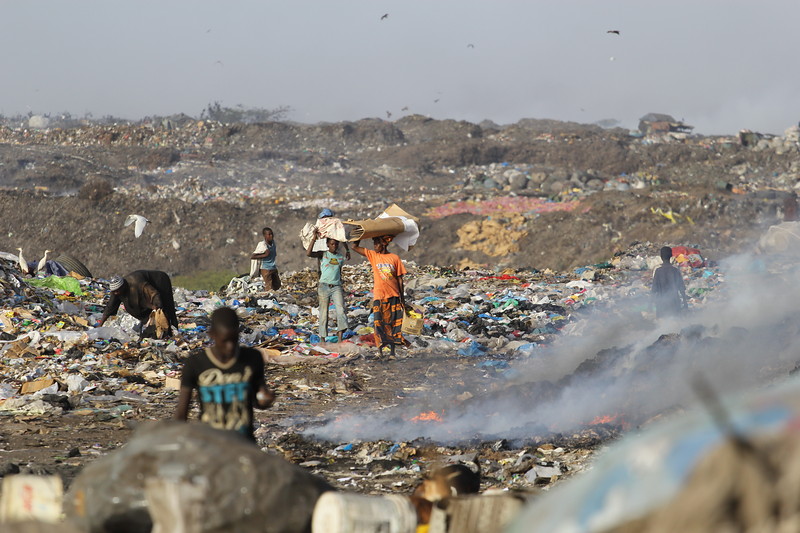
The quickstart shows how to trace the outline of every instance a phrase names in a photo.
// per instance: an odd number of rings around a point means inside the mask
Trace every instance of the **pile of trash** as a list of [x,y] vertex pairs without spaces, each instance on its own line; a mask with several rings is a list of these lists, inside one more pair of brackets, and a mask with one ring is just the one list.
[[[215,293],[174,288],[180,329],[177,339],[136,341],[135,320],[123,313],[99,327],[92,327],[101,315],[108,288],[106,280],[65,278],[54,276],[24,277],[14,262],[0,260],[0,415],[34,424],[60,422],[76,429],[101,426],[117,432],[131,421],[167,417],[175,405],[182,360],[193,350],[205,345],[210,312],[223,305],[234,308],[242,321],[241,343],[259,348],[267,364],[267,380],[280,398],[274,409],[258,416],[256,435],[261,445],[320,477],[337,489],[365,493],[408,494],[428,473],[443,465],[471,464],[482,471],[482,488],[530,490],[554,485],[586,468],[598,446],[619,436],[627,427],[613,420],[599,420],[568,435],[533,436],[526,442],[493,441],[465,443],[462,435],[442,443],[424,437],[444,413],[434,409],[405,415],[418,426],[420,439],[328,442],[301,436],[337,408],[354,411],[384,407],[399,396],[438,395],[422,385],[428,380],[446,379],[466,384],[459,396],[466,403],[477,392],[509,383],[518,372],[509,363],[516,359],[534,358],[557,339],[579,331],[585,314],[624,298],[628,307],[648,313],[650,267],[657,247],[645,242],[608,261],[564,272],[521,270],[455,270],[408,263],[407,299],[421,315],[422,335],[408,335],[409,348],[398,351],[397,360],[375,359],[371,311],[372,272],[366,263],[343,266],[349,327],[343,343],[317,337],[317,275],[312,269],[285,274],[283,290],[267,295],[261,280],[243,276],[232,279],[226,290]],[[683,270],[693,305],[702,306],[724,288],[724,276],[715,266],[686,260]],[[82,466],[111,447],[82,445],[56,461],[54,468]]]

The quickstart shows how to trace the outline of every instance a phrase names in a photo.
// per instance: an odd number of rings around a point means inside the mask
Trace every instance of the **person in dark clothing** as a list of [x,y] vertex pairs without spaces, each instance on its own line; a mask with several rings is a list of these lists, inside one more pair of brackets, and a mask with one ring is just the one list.
[[255,442],[253,423],[253,408],[268,409],[274,401],[276,395],[265,386],[264,361],[258,350],[239,346],[239,318],[231,308],[223,307],[212,312],[209,335],[213,342],[212,346],[197,350],[188,357],[182,371],[180,393],[174,419],[182,421],[187,421],[193,392],[197,389],[200,406],[200,420],[217,429],[234,431]]
[[97,326],[102,326],[108,318],[115,315],[119,308],[120,304],[124,304],[126,311],[140,321],[138,330],[141,339],[154,310],[162,310],[168,321],[170,328],[174,327],[177,331],[179,327],[174,302],[171,281],[168,275],[163,271],[138,270],[121,277],[117,276],[113,277],[110,283],[111,297]]
[[656,312],[658,318],[678,315],[688,307],[684,281],[679,270],[669,263],[672,257],[672,248],[664,247],[659,251],[663,263],[654,271],[652,291]]

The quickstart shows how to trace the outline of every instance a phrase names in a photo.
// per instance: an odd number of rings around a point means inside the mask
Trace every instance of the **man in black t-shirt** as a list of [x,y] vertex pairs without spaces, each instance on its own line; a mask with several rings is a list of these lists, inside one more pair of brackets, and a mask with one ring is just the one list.
[[209,335],[214,342],[212,346],[194,352],[184,363],[178,404],[175,414],[177,420],[186,421],[194,389],[199,391],[200,419],[214,428],[235,431],[254,441],[253,424],[253,408],[267,409],[273,404],[275,396],[266,386],[264,375],[264,363],[261,354],[255,349],[239,346],[239,320],[234,310],[223,306],[212,313]]

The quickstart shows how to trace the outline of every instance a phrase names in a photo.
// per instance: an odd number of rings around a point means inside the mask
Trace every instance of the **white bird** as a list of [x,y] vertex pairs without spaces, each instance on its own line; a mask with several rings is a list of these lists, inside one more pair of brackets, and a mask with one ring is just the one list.
[[124,224],[126,227],[130,225],[135,223],[134,232],[135,237],[137,238],[141,236],[149,220],[142,216],[133,214],[128,216]]
[[37,273],[43,271],[46,265],[47,259],[47,254],[51,251],[49,250],[45,250],[44,255],[39,262],[37,268]]
[[31,274],[27,263],[23,256],[23,253],[22,248],[17,248],[19,252],[18,258],[18,262],[20,269],[21,272],[25,275]]

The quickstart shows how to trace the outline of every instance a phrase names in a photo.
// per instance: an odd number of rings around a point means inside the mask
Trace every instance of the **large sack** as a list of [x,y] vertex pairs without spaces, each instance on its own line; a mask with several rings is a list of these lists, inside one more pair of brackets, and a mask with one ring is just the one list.
[[780,254],[781,253],[790,253],[797,254],[800,250],[800,222],[784,222],[777,225],[771,226],[759,241],[759,247],[763,252]]
[[147,506],[146,487],[160,481],[184,486],[194,485],[193,497],[202,501],[197,531],[221,533],[280,532],[310,531],[312,513],[317,500],[322,493],[334,489],[324,481],[277,456],[263,453],[258,447],[233,432],[219,431],[200,423],[161,422],[142,426],[124,447],[88,465],[74,482],[65,502],[65,510],[73,522],[84,530],[94,533],[150,533],[152,522]]

